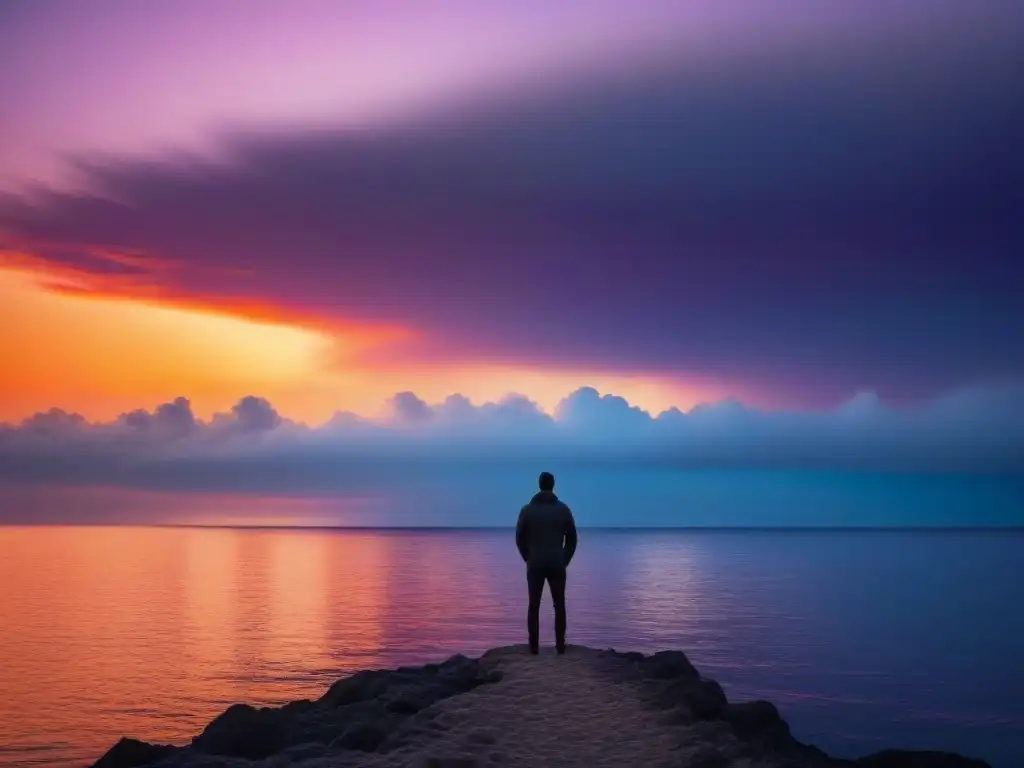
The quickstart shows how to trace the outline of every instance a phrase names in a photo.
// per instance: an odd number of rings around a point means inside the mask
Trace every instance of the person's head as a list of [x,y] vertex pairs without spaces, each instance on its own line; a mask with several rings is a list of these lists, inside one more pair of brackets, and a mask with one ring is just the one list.
[[539,489],[543,492],[549,492],[553,491],[555,483],[554,476],[548,472],[542,472],[539,477]]

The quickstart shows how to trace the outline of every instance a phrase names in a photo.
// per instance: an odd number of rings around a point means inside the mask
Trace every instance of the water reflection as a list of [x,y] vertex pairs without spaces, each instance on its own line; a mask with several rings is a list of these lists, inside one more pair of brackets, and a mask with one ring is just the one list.
[[181,671],[183,675],[193,677],[199,669],[227,668],[234,662],[237,651],[237,632],[224,632],[223,627],[236,627],[238,620],[236,616],[239,566],[238,537],[235,532],[219,530],[205,532],[188,530],[170,532],[183,538],[185,592],[186,596],[184,623],[186,635],[191,639],[187,646],[188,662]]
[[[671,631],[693,639],[709,612],[704,602],[705,594],[695,589],[694,571],[695,549],[691,542],[671,540],[647,544],[643,552],[636,551],[644,543],[643,539],[631,537],[628,546],[630,568],[623,579],[627,588],[624,597],[624,606],[629,624],[638,628],[649,640],[649,646],[664,647],[665,641],[674,638],[664,636],[665,629],[671,627]],[[692,641],[684,645],[689,648],[696,647]],[[671,622],[665,622],[663,617],[671,617]]]
[[269,602],[271,609],[267,634],[277,639],[278,644],[273,653],[275,657],[293,659],[322,655],[327,646],[328,639],[326,626],[329,609],[325,599],[329,568],[329,542],[326,537],[290,532],[273,538],[271,549],[269,583],[271,594]]
[[325,681],[337,673],[359,669],[378,661],[379,651],[385,640],[383,632],[383,614],[387,601],[386,586],[382,575],[394,567],[393,547],[387,537],[362,532],[329,536],[328,559],[331,577],[326,584],[328,591],[324,603],[328,617],[325,644],[315,664],[327,677],[321,678]]
[[[457,651],[475,653],[498,644],[523,642],[525,627],[525,575],[509,531],[415,532],[117,528],[0,528],[0,625],[0,700],[13,704],[4,716],[6,761],[16,764],[81,764],[94,758],[123,733],[158,741],[184,741],[234,700],[263,704],[319,695],[327,684],[345,671],[437,659]],[[568,583],[571,642],[632,649],[685,648],[703,670],[722,680],[731,694],[778,699],[799,734],[850,754],[892,743],[988,754],[1024,721],[1024,662],[1020,534],[983,534],[967,539],[934,534],[609,533],[584,530]],[[552,642],[552,611],[547,597],[542,612],[542,642]]]

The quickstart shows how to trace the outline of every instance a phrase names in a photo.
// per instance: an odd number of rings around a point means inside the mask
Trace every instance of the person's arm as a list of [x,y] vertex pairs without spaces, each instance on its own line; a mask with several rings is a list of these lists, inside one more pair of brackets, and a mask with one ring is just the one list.
[[524,562],[528,562],[528,530],[526,508],[521,509],[518,519],[516,529],[516,545]]
[[570,509],[567,505],[565,508],[567,520],[566,521],[566,527],[564,533],[564,548],[563,550],[565,567],[567,567],[573,557],[577,547],[578,539],[574,518]]

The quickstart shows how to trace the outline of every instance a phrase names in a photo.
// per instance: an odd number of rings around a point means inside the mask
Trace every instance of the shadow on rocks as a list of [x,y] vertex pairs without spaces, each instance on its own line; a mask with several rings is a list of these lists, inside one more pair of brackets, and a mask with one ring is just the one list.
[[312,757],[340,750],[369,752],[388,751],[403,745],[405,736],[411,738],[423,732],[418,728],[407,728],[412,717],[439,701],[501,679],[500,673],[483,669],[478,660],[457,655],[440,664],[429,664],[422,667],[360,672],[338,681],[317,701],[299,701],[277,708],[257,708],[243,704],[233,705],[212,721],[188,748],[162,747],[124,738],[95,764],[93,768],[138,768],[174,755],[176,764],[187,764],[189,756],[205,755],[256,760],[284,754],[293,760],[300,754]]
[[[705,723],[728,728],[743,753],[754,759],[773,758],[782,765],[804,768],[991,768],[987,763],[954,754],[922,751],[887,750],[854,760],[835,759],[815,747],[801,743],[792,736],[789,726],[772,703],[765,701],[729,703],[723,690],[717,682],[702,677],[681,651],[664,651],[647,656],[639,653],[622,653],[609,649],[598,654],[606,669],[621,680],[631,680],[638,685],[641,697],[654,707],[667,713],[667,722],[688,725],[691,735],[695,725]],[[721,751],[727,746],[711,743],[700,749],[700,765],[731,764]]]
[[129,738],[122,738],[95,763],[93,768],[134,768],[156,762],[174,753],[177,748],[167,745],[155,745]]

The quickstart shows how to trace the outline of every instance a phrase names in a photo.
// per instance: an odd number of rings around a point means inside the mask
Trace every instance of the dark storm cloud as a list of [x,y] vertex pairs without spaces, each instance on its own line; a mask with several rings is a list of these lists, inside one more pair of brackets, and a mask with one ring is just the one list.
[[1024,265],[1024,104],[1016,78],[1024,62],[1015,34],[1021,14],[1007,10],[1004,24],[959,40],[950,29],[930,40],[887,38],[878,50],[730,59],[701,67],[668,62],[642,71],[598,73],[451,109],[442,114],[376,130],[225,131],[221,162],[90,157],[79,164],[91,193],[41,192],[0,202],[0,227],[53,259],[97,272],[95,251],[146,253],[161,260],[155,275],[170,293],[218,301],[252,297],[287,312],[407,324],[426,333],[425,342],[386,354],[431,359],[454,357],[711,374],[748,383],[800,403],[832,401],[868,386],[892,397],[917,397],[960,385],[1024,376]]

